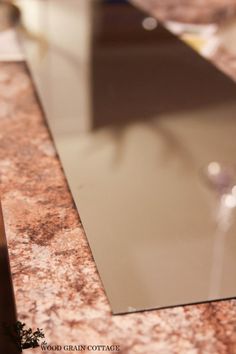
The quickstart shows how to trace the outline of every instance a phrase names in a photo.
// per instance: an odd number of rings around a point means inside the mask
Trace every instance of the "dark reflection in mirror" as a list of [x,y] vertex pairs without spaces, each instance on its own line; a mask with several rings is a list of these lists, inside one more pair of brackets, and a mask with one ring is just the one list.
[[93,104],[93,128],[98,128],[105,125],[128,123],[132,121],[148,119],[159,114],[187,110],[193,110],[208,105],[227,101],[235,98],[235,85],[230,80],[226,80],[223,74],[211,65],[207,65],[205,60],[164,28],[158,21],[156,26],[147,31],[143,24],[148,17],[144,14],[135,10],[126,2],[116,2],[97,3],[97,10],[94,17],[94,36],[92,46],[92,71],[91,75]]

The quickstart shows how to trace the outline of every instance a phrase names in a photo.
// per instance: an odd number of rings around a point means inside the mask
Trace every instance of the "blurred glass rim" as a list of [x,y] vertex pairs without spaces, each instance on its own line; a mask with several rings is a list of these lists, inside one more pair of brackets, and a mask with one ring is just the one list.
[[214,23],[204,24],[187,23],[172,21],[165,21],[165,25],[169,30],[177,35],[188,34],[195,35],[199,35],[205,37],[209,37],[216,33],[218,28],[218,25]]

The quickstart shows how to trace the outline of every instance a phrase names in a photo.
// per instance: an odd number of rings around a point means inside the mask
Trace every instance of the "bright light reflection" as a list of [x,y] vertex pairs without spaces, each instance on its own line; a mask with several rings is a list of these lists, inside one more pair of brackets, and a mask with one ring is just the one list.
[[155,29],[158,25],[158,23],[156,19],[152,17],[147,17],[142,21],[142,25],[144,29],[150,31]]
[[236,206],[236,198],[235,196],[231,194],[226,194],[228,195],[224,195],[222,198],[222,201],[224,205],[228,208],[235,208]]
[[219,174],[221,170],[221,167],[219,163],[215,162],[211,162],[208,166],[208,171],[209,175],[214,175],[214,176]]

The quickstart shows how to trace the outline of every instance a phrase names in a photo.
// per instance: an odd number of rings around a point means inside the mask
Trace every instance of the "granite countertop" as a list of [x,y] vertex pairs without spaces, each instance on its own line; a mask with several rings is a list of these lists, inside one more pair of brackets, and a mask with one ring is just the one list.
[[178,21],[188,23],[202,24],[215,23],[221,23],[226,20],[230,18],[236,14],[236,0],[169,0],[130,0],[141,7],[146,9],[154,14],[162,21],[170,20],[174,21]]
[[[24,62],[0,63],[0,188],[10,255],[11,266],[19,320],[26,323],[28,327],[43,329],[48,343],[64,345],[93,344],[120,345],[121,353],[164,354],[172,353],[205,354],[236,354],[236,300],[224,301],[118,316],[112,316],[108,301],[106,297],[82,227],[69,190],[40,106],[37,100],[31,79]],[[229,66],[231,75],[236,77],[236,58],[225,51],[215,54],[213,60],[227,71]],[[217,10],[225,4],[223,14],[235,11],[236,1],[229,1],[210,0],[208,8],[208,18],[219,12],[211,10],[218,4]],[[176,4],[190,4],[190,1],[166,1],[172,9],[171,14],[178,14],[180,8]],[[157,12],[156,3],[163,4],[163,1],[148,0],[145,4],[149,3]],[[42,353],[41,348],[27,349],[26,353]],[[205,2],[198,0],[193,2],[200,8]],[[167,13],[164,6],[160,6],[162,15]]]

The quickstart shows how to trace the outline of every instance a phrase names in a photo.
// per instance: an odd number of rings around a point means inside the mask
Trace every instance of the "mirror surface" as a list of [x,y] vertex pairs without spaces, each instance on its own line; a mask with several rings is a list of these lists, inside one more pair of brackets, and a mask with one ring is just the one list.
[[22,8],[24,21],[27,28],[23,41],[26,56],[72,193],[113,312],[120,313],[194,303],[236,296],[236,248],[235,197],[236,174],[235,170],[236,134],[236,86],[231,80],[165,29],[161,24],[124,1],[55,0],[23,2],[18,2]]

